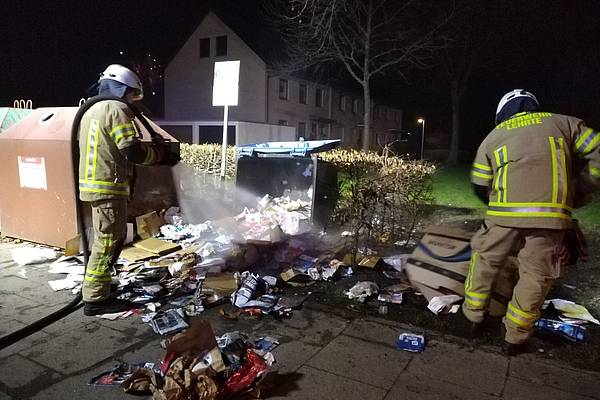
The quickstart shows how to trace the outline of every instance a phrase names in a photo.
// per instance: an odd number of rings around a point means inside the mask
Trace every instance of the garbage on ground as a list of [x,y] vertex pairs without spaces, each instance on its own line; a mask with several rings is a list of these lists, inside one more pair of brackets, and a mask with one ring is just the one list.
[[586,338],[586,329],[579,325],[570,324],[562,321],[547,319],[542,318],[536,321],[534,325],[537,329],[555,334],[573,343],[578,342],[583,342]]
[[57,280],[47,281],[53,291],[57,291],[69,289],[73,289],[81,284],[83,280],[83,275],[68,274],[66,278]]
[[187,328],[189,326],[185,320],[184,312],[180,309],[170,309],[163,311],[157,312],[155,316],[151,319],[151,325],[155,332],[161,335],[175,333],[182,330]]
[[96,376],[93,377],[89,380],[88,385],[93,386],[113,386],[122,384],[127,379],[135,372],[143,368],[151,369],[155,367],[153,363],[139,363],[131,364],[123,362],[115,365],[115,367],[110,370],[105,371]]
[[438,296],[434,297],[430,300],[428,305],[428,309],[436,315],[443,314],[453,314],[457,312],[461,305],[455,303],[462,300],[463,297],[456,295],[446,295],[444,296]]
[[[471,255],[470,240],[473,233],[458,229],[437,226],[429,228],[407,260],[405,270],[408,278],[415,290],[422,293],[429,302],[435,296],[453,295],[464,296],[464,284],[469,267]],[[514,257],[509,257],[505,266],[498,275],[494,289],[495,295],[490,296],[489,313],[493,316],[505,315],[508,299],[512,298],[512,290],[518,279],[518,260]]]
[[166,352],[157,371],[151,367],[138,369],[125,380],[121,386],[126,393],[141,395],[152,394],[155,400],[176,400],[199,399],[209,400],[224,399],[253,390],[275,360],[271,351],[279,344],[276,338],[264,337],[252,341],[242,332],[229,332],[216,337],[209,323],[198,318],[191,322],[190,328],[165,341]]
[[164,224],[164,220],[156,211],[152,211],[152,212],[136,217],[136,224],[137,232],[138,236],[142,239],[146,239],[154,236],[160,233],[160,229]]
[[425,346],[425,337],[422,335],[411,333],[401,333],[398,338],[397,343],[397,348],[406,351],[419,353],[423,351]]
[[363,281],[357,283],[344,294],[350,299],[356,299],[361,302],[363,302],[369,297],[378,293],[379,292],[379,288],[377,284],[373,282],[369,281]]
[[551,304],[558,311],[563,314],[559,317],[562,321],[572,323],[582,323],[591,322],[600,325],[600,321],[592,316],[588,310],[583,306],[567,300],[558,299],[545,300],[543,308],[547,308]]
[[387,302],[395,304],[401,304],[403,300],[403,292],[411,287],[406,285],[401,284],[389,286],[381,290],[378,296],[379,301]]
[[71,256],[67,257],[63,256],[50,264],[49,268],[48,273],[59,274],[71,274],[84,275],[85,271],[85,267],[80,259],[76,257]]
[[399,255],[395,255],[383,258],[384,263],[390,266],[395,270],[399,272],[403,271],[404,268],[410,255],[411,254],[397,254]]
[[33,247],[28,246],[26,247],[22,247],[14,248],[10,250],[12,258],[17,264],[22,266],[32,264],[36,264],[46,262],[55,259],[59,257],[59,253],[53,249],[49,248]]

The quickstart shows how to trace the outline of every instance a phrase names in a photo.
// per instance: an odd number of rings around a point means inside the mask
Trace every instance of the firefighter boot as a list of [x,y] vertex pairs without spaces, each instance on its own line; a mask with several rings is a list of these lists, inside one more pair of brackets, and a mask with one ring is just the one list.
[[84,302],[84,315],[91,316],[105,314],[117,313],[130,310],[136,308],[136,305],[127,301],[121,300],[113,297],[106,300],[99,301],[95,302]]

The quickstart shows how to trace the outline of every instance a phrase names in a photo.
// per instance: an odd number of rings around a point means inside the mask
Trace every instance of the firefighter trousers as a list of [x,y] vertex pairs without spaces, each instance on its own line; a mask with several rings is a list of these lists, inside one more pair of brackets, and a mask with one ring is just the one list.
[[87,266],[82,289],[83,301],[92,302],[105,300],[110,296],[111,270],[118,258],[127,232],[126,222],[127,218],[127,199],[111,199],[91,202],[94,241],[92,245],[90,257]]
[[465,299],[462,309],[465,316],[472,322],[481,323],[485,316],[494,284],[499,270],[505,266],[508,257],[513,254],[517,254],[519,266],[519,279],[513,290],[513,294],[503,321],[506,328],[505,341],[514,344],[520,344],[527,341],[533,330],[533,323],[539,318],[541,307],[552,284],[560,275],[560,269],[558,257],[566,231],[562,230],[502,227],[486,221],[471,240],[472,254],[469,270],[465,283]]

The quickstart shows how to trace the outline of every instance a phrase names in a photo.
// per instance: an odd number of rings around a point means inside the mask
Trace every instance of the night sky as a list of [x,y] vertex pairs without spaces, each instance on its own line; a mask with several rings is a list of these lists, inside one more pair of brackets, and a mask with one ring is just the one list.
[[[132,59],[142,60],[149,54],[164,66],[199,22],[209,5],[208,1],[157,1],[153,0],[105,1],[52,1],[44,2],[0,0],[3,6],[0,22],[0,106],[9,106],[15,98],[33,99],[34,106],[75,105],[103,69],[110,63],[131,63]],[[524,88],[534,92],[545,110],[579,116],[600,130],[600,2],[593,0],[548,0],[514,1],[494,1],[503,8],[496,21],[486,65],[474,73],[464,97],[462,120],[464,149],[472,149],[492,127],[497,102],[504,93],[515,88]],[[389,100],[405,109],[405,128],[415,129],[414,117],[423,115],[428,119],[432,137],[449,132],[449,94],[447,81],[433,69],[410,71],[408,83],[389,76],[376,84],[376,97]],[[256,19],[258,14],[255,0],[221,1],[221,10]],[[146,89],[147,103],[153,110],[160,110],[160,85],[156,85],[156,97]]]

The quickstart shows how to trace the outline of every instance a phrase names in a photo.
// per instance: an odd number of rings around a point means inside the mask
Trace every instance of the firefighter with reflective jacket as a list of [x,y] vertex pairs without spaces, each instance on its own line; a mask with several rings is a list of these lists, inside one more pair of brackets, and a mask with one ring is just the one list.
[[126,235],[127,203],[132,189],[131,184],[134,164],[151,165],[164,162],[167,156],[163,148],[156,146],[141,147],[139,131],[130,103],[141,100],[143,96],[142,85],[137,75],[129,69],[113,63],[100,76],[98,84],[98,95],[103,97],[89,99],[91,106],[83,115],[79,127],[79,144],[80,150],[79,173],[80,201],[89,202],[91,206],[94,234],[94,240],[84,279],[82,291],[85,315],[93,315],[117,312],[131,308],[131,304],[111,296],[111,277],[110,270],[118,258]]
[[540,309],[554,280],[560,276],[561,256],[566,234],[577,226],[571,216],[576,198],[575,192],[578,164],[583,162],[582,178],[595,185],[600,179],[600,133],[586,126],[582,119],[541,111],[536,96],[524,90],[518,89],[506,94],[499,102],[496,113],[496,126],[480,145],[471,172],[471,180],[479,197],[488,203],[485,222],[471,240],[472,254],[469,271],[465,283],[465,299],[462,309],[464,314],[472,324],[472,331],[476,332],[483,321],[498,272],[504,267],[510,255],[517,255],[519,267],[519,278],[508,306],[504,321],[506,332],[503,349],[506,354],[513,355],[525,350],[527,341],[532,333],[534,323],[540,316]]

